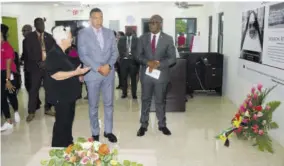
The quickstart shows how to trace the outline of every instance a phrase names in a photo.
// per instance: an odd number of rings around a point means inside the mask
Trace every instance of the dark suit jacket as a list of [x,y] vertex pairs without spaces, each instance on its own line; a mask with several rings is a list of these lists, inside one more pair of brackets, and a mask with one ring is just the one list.
[[[127,52],[127,37],[125,36],[123,37],[121,37],[118,42],[119,58],[122,59],[126,57],[127,55],[126,56]],[[131,43],[131,53],[133,56],[133,57],[135,56],[137,52],[137,48],[138,38],[134,36],[132,36]]]
[[[24,39],[23,44],[23,49],[24,61],[26,68],[27,71],[31,72],[35,71],[39,71],[39,68],[38,63],[41,62],[42,58],[42,50],[38,35],[36,31],[32,32]],[[44,32],[44,38],[46,50],[46,53],[48,53],[54,45],[56,43],[51,34]]]
[[[169,68],[176,63],[176,49],[174,45],[173,38],[170,36],[162,32],[160,32],[160,34],[156,48],[155,54],[153,56],[151,45],[151,33],[146,33],[141,36],[138,41],[138,45],[137,50],[136,59],[141,65],[141,80],[142,82],[147,81],[145,82],[153,80],[160,83],[167,83],[169,80],[170,75],[169,71],[170,72]],[[157,80],[145,74],[145,72],[148,66],[147,67],[147,62],[151,60],[155,60],[160,61],[160,65],[158,69],[158,70],[162,71],[161,72],[159,79]]]

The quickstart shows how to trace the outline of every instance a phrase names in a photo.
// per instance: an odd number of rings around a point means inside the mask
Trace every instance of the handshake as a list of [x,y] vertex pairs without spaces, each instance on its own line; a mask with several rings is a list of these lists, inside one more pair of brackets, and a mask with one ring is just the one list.
[[158,61],[148,61],[147,64],[149,68],[149,73],[151,73],[153,69],[157,69],[160,65],[160,62]]

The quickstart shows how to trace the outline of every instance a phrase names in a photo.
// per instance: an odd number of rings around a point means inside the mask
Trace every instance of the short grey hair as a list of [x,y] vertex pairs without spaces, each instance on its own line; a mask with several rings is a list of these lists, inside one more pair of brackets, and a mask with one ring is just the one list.
[[61,44],[61,41],[68,38],[69,33],[71,33],[71,28],[69,27],[61,26],[57,26],[53,28],[52,31],[53,37],[55,40],[57,44]]

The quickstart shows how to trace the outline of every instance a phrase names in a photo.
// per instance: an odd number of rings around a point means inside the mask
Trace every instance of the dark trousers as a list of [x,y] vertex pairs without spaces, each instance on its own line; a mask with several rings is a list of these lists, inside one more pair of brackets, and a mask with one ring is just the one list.
[[149,80],[146,82],[142,80],[141,79],[142,91],[142,105],[140,121],[142,127],[146,128],[148,127],[149,115],[152,99],[152,98],[154,94],[155,106],[156,114],[158,121],[158,126],[161,127],[166,127],[165,104],[166,106],[166,95],[167,91],[168,83],[158,83],[153,80]]
[[[24,71],[25,86],[25,87],[28,93],[30,88],[31,87],[31,83],[29,79],[30,79],[30,75],[28,71]],[[39,108],[41,104],[41,102],[39,98],[39,94],[38,97],[37,108]]]
[[121,71],[120,63],[118,62],[116,62],[115,65],[116,71],[118,75],[119,83],[118,87],[121,87],[122,85]]
[[131,86],[132,96],[136,96],[137,88],[137,75],[139,68],[139,67],[134,60],[128,59],[122,59],[121,62],[120,67],[121,67],[122,85],[122,90],[124,95],[127,95],[127,90],[128,86],[127,79],[130,74],[131,82]]
[[55,111],[56,111],[54,127],[53,128],[52,147],[67,147],[71,144],[73,143],[72,129],[75,113],[75,105],[76,101],[72,102],[60,102],[56,104],[55,105]]
[[[39,91],[42,84],[42,80],[44,83],[44,78],[46,75],[45,71],[44,70],[40,70],[38,71],[34,71],[29,73],[30,87],[28,94],[29,92],[28,110],[29,114],[34,114],[37,108],[39,96]],[[47,102],[46,91],[45,92],[45,110],[49,110],[50,109],[52,105],[51,104]]]
[[[11,117],[9,105],[8,100],[9,98],[10,103],[12,106],[14,110],[14,111],[18,111],[18,102],[16,90],[12,93],[11,93],[7,90],[6,89],[6,71],[1,71],[1,110],[4,115],[6,119],[10,119]],[[15,87],[16,83],[15,80],[11,80],[11,82]]]

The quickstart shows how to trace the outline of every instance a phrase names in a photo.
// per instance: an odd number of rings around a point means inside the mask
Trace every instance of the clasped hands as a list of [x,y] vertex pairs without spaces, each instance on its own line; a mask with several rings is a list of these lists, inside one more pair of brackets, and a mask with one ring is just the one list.
[[109,64],[105,64],[105,65],[99,67],[98,70],[98,71],[101,75],[106,76],[110,73],[111,70]]
[[160,62],[158,61],[148,61],[147,64],[149,68],[149,73],[150,73],[154,70],[152,69],[156,69],[160,66]]

